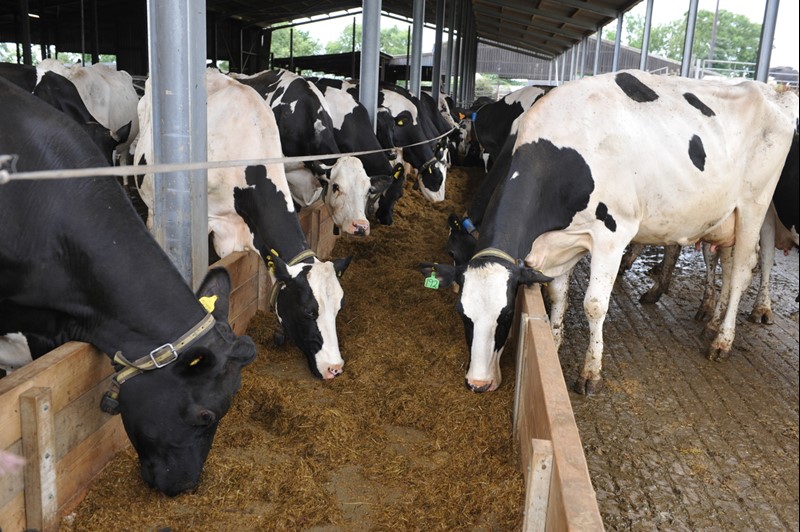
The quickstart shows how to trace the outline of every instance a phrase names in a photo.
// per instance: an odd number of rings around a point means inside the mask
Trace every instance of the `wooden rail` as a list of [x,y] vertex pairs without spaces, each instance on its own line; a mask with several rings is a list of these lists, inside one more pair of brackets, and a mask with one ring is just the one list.
[[563,531],[586,532],[604,530],[594,490],[589,475],[585,457],[541,294],[539,284],[519,291],[517,302],[517,321],[511,345],[516,347],[517,361],[517,381],[514,411],[514,435],[519,444],[522,471],[526,480],[526,498],[523,531]]
[[[71,341],[0,380],[0,449],[22,456],[27,460],[24,470],[16,474],[0,477],[0,530],[11,531],[37,529],[43,532],[58,530],[60,518],[74,509],[83,498],[92,480],[117,453],[130,445],[119,416],[111,416],[102,412],[99,407],[101,398],[108,388],[113,369],[107,356],[88,344]],[[233,254],[212,265],[225,267],[231,275],[232,289],[229,304],[229,321],[237,334],[242,334],[257,310],[266,310],[268,277],[262,260],[255,252]]]

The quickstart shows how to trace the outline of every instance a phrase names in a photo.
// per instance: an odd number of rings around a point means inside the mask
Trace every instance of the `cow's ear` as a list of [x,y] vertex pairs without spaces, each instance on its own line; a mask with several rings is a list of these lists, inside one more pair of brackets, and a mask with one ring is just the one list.
[[369,190],[370,194],[381,194],[386,191],[393,181],[393,177],[388,175],[378,175],[376,176],[371,176],[370,179],[371,185]]
[[129,121],[127,124],[121,127],[116,131],[112,133],[112,137],[115,141],[119,143],[123,143],[127,141],[130,134],[131,129],[132,125],[132,121]]
[[334,270],[335,270],[337,278],[341,278],[347,268],[352,260],[352,255],[342,259],[337,259],[333,261]]
[[534,283],[538,283],[545,284],[551,282],[553,278],[546,276],[537,270],[526,266],[518,266],[518,273],[519,283],[528,286],[532,285]]
[[286,282],[290,281],[292,277],[285,262],[276,253],[272,252],[267,256],[266,261],[268,269],[275,277],[279,281]]
[[442,288],[446,288],[454,284],[460,284],[461,275],[459,269],[453,266],[445,264],[431,263],[426,262],[418,264],[417,269],[425,278],[425,287],[435,289]]
[[231,289],[230,275],[225,268],[212,268],[206,275],[197,292],[197,297],[209,313],[211,313],[217,321],[227,322],[229,306],[229,297]]

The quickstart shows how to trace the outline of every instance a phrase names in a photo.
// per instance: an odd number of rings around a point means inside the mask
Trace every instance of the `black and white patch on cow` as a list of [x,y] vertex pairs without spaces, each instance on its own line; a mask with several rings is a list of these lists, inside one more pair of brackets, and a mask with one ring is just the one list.
[[305,355],[310,369],[315,376],[327,380],[337,376],[343,371],[344,361],[340,352],[336,327],[336,317],[342,306],[344,294],[339,281],[351,261],[351,257],[329,261],[320,261],[309,248],[295,213],[279,208],[285,200],[284,194],[275,187],[275,177],[268,178],[263,166],[246,168],[246,186],[236,186],[233,191],[235,208],[247,225],[257,248],[268,264],[272,281],[271,306],[282,326],[284,335],[289,337]]
[[437,142],[432,140],[438,135],[426,125],[428,120],[423,117],[423,108],[418,99],[401,87],[390,85],[385,85],[380,88],[378,105],[389,112],[394,120],[393,136],[394,146],[403,147],[402,154],[403,158],[418,174],[417,184],[423,196],[428,200],[434,202],[442,201],[445,196],[445,187],[448,159],[445,153],[447,140]]
[[[626,246],[630,243],[688,245],[701,241],[733,247],[729,280],[724,286],[727,309],[719,322],[712,322],[711,329],[718,331],[708,350],[709,359],[722,359],[730,354],[739,300],[750,279],[760,228],[792,141],[798,117],[798,99],[794,93],[779,94],[765,84],[747,81],[734,84],[654,76],[634,70],[582,79],[556,88],[522,115],[517,140],[507,175],[492,197],[483,220],[476,255],[466,266],[460,297],[488,298],[486,286],[506,283],[509,307],[518,282],[499,270],[480,277],[477,283],[467,273],[483,266],[485,249],[510,257],[507,264],[524,257],[526,270],[556,279],[550,291],[555,307],[564,309],[568,283],[564,282],[577,261],[591,253],[591,275],[583,306],[590,325],[590,336],[584,366],[575,390],[591,394],[601,387],[602,330],[614,281]],[[474,317],[471,327],[494,331],[511,318],[495,311]],[[470,344],[471,364],[485,365],[494,349],[485,332],[480,345]],[[478,370],[482,378],[473,384],[473,389],[491,389],[500,376],[491,366]],[[710,115],[684,97],[689,92],[715,114]],[[702,141],[703,165],[698,163],[697,138]],[[551,312],[554,334],[562,321]],[[456,267],[438,266],[445,272]],[[488,276],[501,278],[493,283]]]
[[[0,334],[19,332],[55,345],[72,340],[90,343],[130,370],[125,358],[143,368],[119,383],[116,396],[104,401],[108,411],[120,413],[127,434],[138,455],[142,478],[151,486],[171,496],[196,487],[217,428],[240,385],[241,369],[257,355],[251,338],[235,334],[227,322],[231,285],[225,269],[210,270],[197,293],[193,293],[164,251],[152,237],[119,184],[108,177],[74,179],[11,181],[0,188]],[[107,166],[101,153],[79,126],[62,113],[0,78],[0,153],[16,155],[16,170],[21,172],[67,168],[89,168]],[[216,302],[210,311],[197,299],[208,298]],[[156,369],[150,358],[152,353],[164,366]],[[176,344],[174,353],[166,346]]]

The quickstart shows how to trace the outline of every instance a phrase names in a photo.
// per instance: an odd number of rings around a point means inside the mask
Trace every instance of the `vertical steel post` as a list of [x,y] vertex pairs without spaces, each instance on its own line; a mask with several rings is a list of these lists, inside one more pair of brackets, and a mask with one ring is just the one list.
[[772,47],[776,26],[776,22],[778,14],[779,0],[767,0],[765,8],[764,21],[762,27],[756,66],[755,80],[763,82],[767,82],[768,78]]
[[652,15],[654,0],[647,0],[645,19],[644,24],[642,45],[639,69],[642,70],[646,70],[649,52],[649,47],[652,19]]
[[621,13],[619,13],[617,19],[617,25],[616,36],[613,55],[611,72],[615,72],[618,70],[623,26],[624,15]]
[[432,77],[431,94],[438,108],[438,101],[441,85],[442,44],[444,20],[445,0],[436,0],[436,19],[435,42],[433,52]]
[[596,34],[596,40],[595,53],[593,67],[593,75],[598,75],[599,71],[599,64],[601,47],[603,27],[598,27]]
[[422,40],[425,17],[425,0],[414,0],[413,5],[412,39],[411,52],[410,81],[410,92],[418,98],[420,97],[421,77]]
[[684,44],[680,75],[684,77],[689,77],[692,61],[692,57],[693,43],[695,31],[699,0],[690,0],[689,5],[689,10],[687,15],[686,34],[685,32]]
[[376,128],[377,107],[378,103],[380,45],[379,41],[380,35],[381,5],[383,0],[368,0],[363,3],[362,22],[362,36],[359,96],[361,102],[366,108],[370,118],[374,132]]
[[[205,80],[206,32],[205,21],[206,11],[204,2],[175,0],[148,0],[150,82],[152,98],[153,152],[155,164],[202,162],[207,159],[206,138],[206,89]],[[154,217],[153,232],[156,239],[172,260],[188,284],[196,289],[204,277],[208,267],[208,251],[207,172],[202,170],[154,174]]]
[[446,72],[444,92],[453,97],[451,90],[451,79],[453,75],[453,69],[455,53],[454,38],[454,33],[456,6],[456,0],[449,0],[447,5],[448,25],[448,57],[446,59]]

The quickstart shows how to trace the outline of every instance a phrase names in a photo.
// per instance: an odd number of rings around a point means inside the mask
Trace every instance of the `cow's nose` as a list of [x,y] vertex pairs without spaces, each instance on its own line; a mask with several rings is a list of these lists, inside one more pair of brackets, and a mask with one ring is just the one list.
[[341,365],[337,365],[335,366],[330,366],[327,370],[325,376],[324,374],[324,379],[327,380],[332,379],[339,375],[344,371]]
[[471,382],[467,379],[465,379],[465,384],[468,389],[473,392],[478,393],[483,393],[488,391],[492,391],[493,381],[475,381]]
[[369,236],[370,227],[369,222],[363,221],[356,221],[352,223],[352,234],[358,236]]

